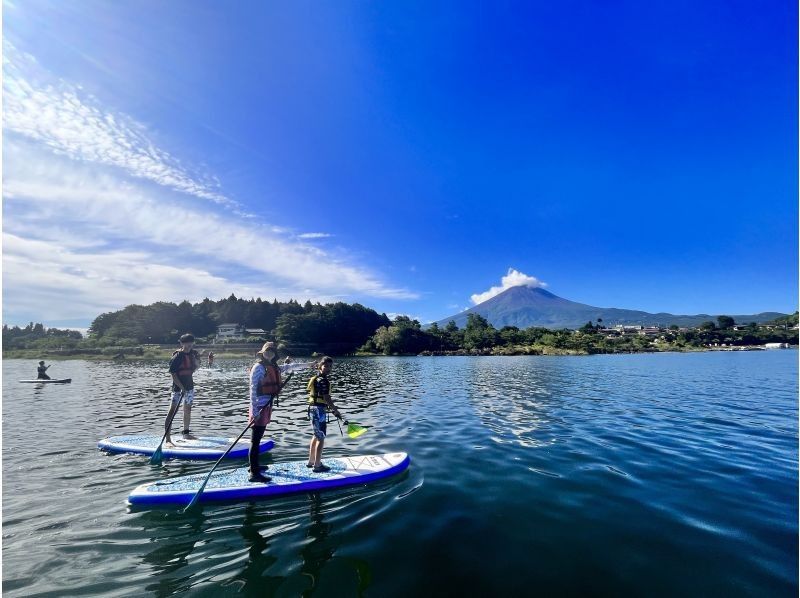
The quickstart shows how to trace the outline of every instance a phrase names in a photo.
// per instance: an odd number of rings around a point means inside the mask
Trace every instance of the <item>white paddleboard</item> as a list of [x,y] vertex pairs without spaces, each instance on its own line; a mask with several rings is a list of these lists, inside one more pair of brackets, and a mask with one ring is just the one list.
[[[180,433],[172,434],[173,446],[168,446],[165,442],[162,446],[162,455],[165,458],[218,460],[236,438],[216,437],[200,437],[192,440],[183,438]],[[123,435],[106,438],[98,442],[98,448],[109,452],[120,453],[132,453],[150,456],[154,453],[164,435]],[[251,440],[242,438],[225,458],[246,458]],[[273,449],[274,442],[269,439],[264,439],[260,445],[260,453]]]
[[[200,497],[200,502],[235,500],[257,500],[301,492],[318,491],[373,482],[399,473],[409,466],[410,458],[406,452],[331,458],[324,458],[322,462],[331,468],[329,472],[317,473],[306,467],[306,460],[283,463],[271,464],[264,474],[272,478],[269,483],[252,483],[248,481],[249,474],[247,468],[240,468],[214,471]],[[132,491],[128,498],[129,503],[135,505],[157,505],[168,504],[187,505],[199,489],[208,474],[195,474],[171,478],[152,483],[142,484]]]

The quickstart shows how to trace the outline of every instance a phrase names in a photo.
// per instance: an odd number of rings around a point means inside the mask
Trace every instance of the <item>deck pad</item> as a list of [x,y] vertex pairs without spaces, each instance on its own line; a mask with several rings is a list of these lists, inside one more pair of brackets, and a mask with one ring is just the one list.
[[[248,482],[249,474],[247,468],[240,468],[214,471],[200,497],[201,502],[233,500],[255,500],[301,492],[316,491],[371,482],[397,474],[408,467],[411,459],[405,452],[396,453],[329,458],[322,460],[331,470],[325,473],[315,473],[306,466],[306,460],[271,464],[265,474],[273,479],[268,484]],[[189,504],[208,474],[193,474],[141,485],[132,491],[128,499],[129,503],[154,505],[163,504]]]
[[[165,458],[217,460],[236,438],[216,437],[199,437],[193,440],[185,439],[178,433],[172,435],[173,447],[163,443],[161,455]],[[109,452],[120,453],[130,453],[146,455],[152,455],[164,435],[123,435],[106,438],[98,442],[98,448]],[[225,458],[235,459],[246,458],[250,445],[250,439],[241,439]],[[260,448],[261,453],[270,450],[274,445],[273,440],[267,439],[262,441]]]

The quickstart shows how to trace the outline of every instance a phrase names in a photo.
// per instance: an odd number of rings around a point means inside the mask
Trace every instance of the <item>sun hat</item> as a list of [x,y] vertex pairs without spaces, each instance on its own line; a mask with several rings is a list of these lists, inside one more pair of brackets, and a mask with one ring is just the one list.
[[270,350],[276,353],[277,356],[277,349],[275,343],[271,341],[266,341],[268,342],[265,342],[261,349],[261,350],[256,353],[258,355],[263,355],[266,351]]

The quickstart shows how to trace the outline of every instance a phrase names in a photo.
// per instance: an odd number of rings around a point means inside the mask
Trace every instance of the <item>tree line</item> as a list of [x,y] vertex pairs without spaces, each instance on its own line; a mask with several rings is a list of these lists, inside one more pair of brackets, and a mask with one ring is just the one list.
[[264,330],[268,336],[284,343],[314,350],[327,349],[334,353],[351,353],[360,346],[380,327],[391,323],[388,317],[360,304],[333,303],[324,305],[308,301],[302,305],[293,299],[285,302],[238,298],[233,295],[225,299],[214,301],[207,298],[195,305],[185,300],[179,304],[160,302],[145,306],[131,305],[121,310],[102,314],[93,321],[89,329],[89,340],[125,345],[148,343],[172,344],[177,342],[182,333],[191,332],[197,339],[209,341],[216,335],[217,326],[224,323],[235,323],[247,328]]
[[797,313],[780,318],[772,324],[779,327],[771,331],[754,323],[740,328],[730,316],[722,316],[691,329],[680,329],[676,325],[664,330],[655,338],[638,335],[624,335],[614,337],[602,332],[601,322],[589,322],[577,330],[532,327],[524,329],[508,326],[497,329],[482,316],[470,313],[463,330],[452,321],[443,327],[433,324],[427,328],[407,316],[398,316],[393,320],[359,304],[334,303],[330,304],[266,301],[259,299],[243,299],[233,296],[215,301],[207,298],[196,304],[185,301],[180,303],[158,302],[148,305],[130,305],[120,310],[101,314],[94,319],[84,339],[79,332],[46,327],[32,323],[22,328],[3,326],[3,349],[80,349],[151,344],[176,344],[181,333],[191,332],[202,342],[212,340],[220,323],[233,323],[266,331],[268,336],[300,352],[402,354],[467,352],[535,354],[545,352],[607,353],[652,350],[659,345],[666,349],[692,349],[715,344],[760,345],[770,342],[797,344]]
[[537,327],[522,329],[507,325],[498,330],[483,317],[477,314],[469,314],[464,328],[460,330],[452,320],[443,328],[434,323],[424,330],[419,322],[400,315],[388,326],[381,327],[361,348],[362,352],[390,354],[449,353],[467,352],[472,353],[540,354],[546,352],[569,352],[590,354],[647,351],[662,348],[666,350],[701,348],[713,345],[749,346],[777,342],[798,345],[798,331],[790,328],[798,323],[798,313],[780,319],[774,324],[784,327],[771,330],[753,323],[735,330],[736,322],[729,316],[719,316],[716,323],[709,320],[696,328],[684,329],[674,325],[654,336],[637,335],[619,335],[604,333],[601,323],[589,322],[577,330],[563,329],[559,330]]

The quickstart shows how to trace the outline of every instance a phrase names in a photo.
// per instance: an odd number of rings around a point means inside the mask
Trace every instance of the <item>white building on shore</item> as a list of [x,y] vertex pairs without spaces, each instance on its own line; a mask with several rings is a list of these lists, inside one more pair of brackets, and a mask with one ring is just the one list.
[[224,323],[217,326],[216,342],[222,342],[230,340],[241,340],[250,337],[256,337],[264,340],[268,334],[265,330],[258,328],[246,328],[245,326],[235,323]]

